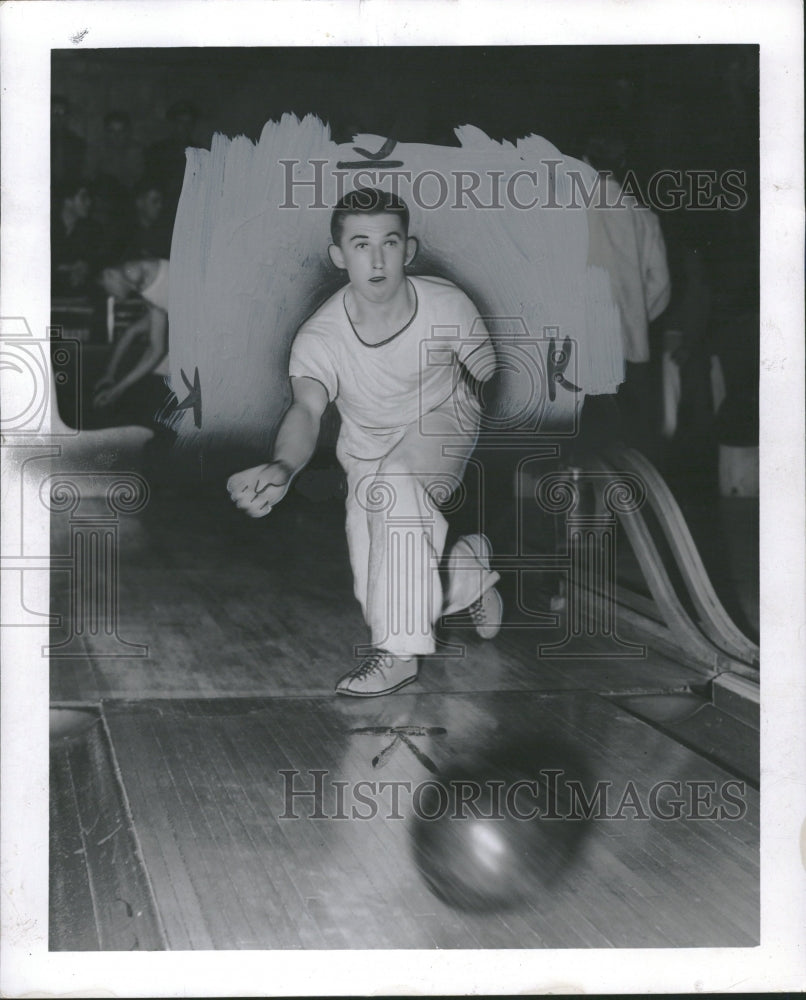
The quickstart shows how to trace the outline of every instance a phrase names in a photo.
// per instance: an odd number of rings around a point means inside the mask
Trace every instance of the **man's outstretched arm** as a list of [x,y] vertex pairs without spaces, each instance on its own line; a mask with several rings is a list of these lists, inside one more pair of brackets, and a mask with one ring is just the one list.
[[293,398],[292,404],[284,416],[277,434],[272,461],[235,474],[228,479],[227,488],[236,505],[252,517],[264,517],[284,497],[294,476],[307,464],[313,454],[318,437],[321,418],[328,402],[327,392],[321,383],[311,377],[291,378]]

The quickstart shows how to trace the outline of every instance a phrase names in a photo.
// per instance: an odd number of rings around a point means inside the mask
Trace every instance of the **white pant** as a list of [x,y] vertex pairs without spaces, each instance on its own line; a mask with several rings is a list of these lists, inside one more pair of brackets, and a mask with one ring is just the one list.
[[449,564],[449,594],[443,595],[439,572],[447,531],[447,521],[438,508],[459,487],[478,433],[478,411],[464,400],[462,420],[456,415],[453,397],[409,427],[383,457],[364,460],[342,452],[339,456],[347,474],[346,529],[356,594],[369,627],[372,645],[402,656],[425,655],[435,652],[433,626],[442,615],[465,609],[495,583],[499,576],[469,559],[467,545]]

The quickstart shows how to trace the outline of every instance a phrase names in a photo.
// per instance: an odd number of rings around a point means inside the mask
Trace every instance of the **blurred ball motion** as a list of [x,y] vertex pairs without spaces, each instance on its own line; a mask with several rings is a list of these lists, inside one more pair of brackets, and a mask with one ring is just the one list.
[[569,818],[567,780],[579,781],[588,795],[594,787],[588,770],[575,750],[554,742],[550,744],[510,745],[494,748],[481,756],[458,761],[422,787],[420,796],[415,798],[410,825],[412,853],[419,872],[434,895],[452,907],[466,911],[487,912],[507,910],[539,901],[542,893],[558,883],[578,856],[589,823],[583,818]]

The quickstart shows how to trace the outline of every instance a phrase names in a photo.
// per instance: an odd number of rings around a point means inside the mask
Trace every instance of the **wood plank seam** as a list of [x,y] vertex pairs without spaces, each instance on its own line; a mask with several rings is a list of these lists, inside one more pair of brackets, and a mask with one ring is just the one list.
[[132,843],[136,862],[139,868],[145,884],[153,915],[163,949],[168,950],[168,939],[156,898],[154,890],[145,860],[122,775],[115,751],[111,733],[107,722],[103,701],[99,704],[100,720],[107,746],[114,779],[119,793],[121,805],[128,827],[130,839]]

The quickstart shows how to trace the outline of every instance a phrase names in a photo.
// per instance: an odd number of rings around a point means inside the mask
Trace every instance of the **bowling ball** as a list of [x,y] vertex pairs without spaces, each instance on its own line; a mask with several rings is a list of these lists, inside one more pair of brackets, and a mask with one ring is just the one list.
[[578,857],[589,823],[583,818],[569,818],[565,780],[572,778],[588,786],[591,779],[589,769],[573,748],[565,744],[533,742],[490,747],[483,753],[456,760],[431,781],[423,782],[413,800],[410,821],[411,847],[414,863],[431,892],[448,905],[464,911],[487,912],[512,909],[539,900],[541,894],[557,885]]

